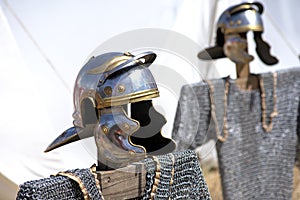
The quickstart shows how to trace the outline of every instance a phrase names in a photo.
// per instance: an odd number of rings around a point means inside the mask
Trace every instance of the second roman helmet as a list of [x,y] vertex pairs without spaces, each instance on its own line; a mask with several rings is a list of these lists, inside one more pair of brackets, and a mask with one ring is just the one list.
[[[262,34],[264,30],[263,23],[261,16],[263,12],[263,5],[257,1],[252,3],[243,3],[236,5],[230,7],[225,10],[220,16],[217,23],[217,28],[216,43],[214,47],[207,48],[200,52],[198,55],[199,58],[205,60],[217,59],[221,58],[228,57],[236,63],[241,62],[249,62],[253,60],[253,56],[249,55],[246,50],[247,46],[246,33],[249,31],[253,31],[257,54],[264,63],[268,65],[273,65],[279,62],[275,57],[270,54],[270,46],[267,42],[262,39]],[[226,52],[227,47],[233,48]]]

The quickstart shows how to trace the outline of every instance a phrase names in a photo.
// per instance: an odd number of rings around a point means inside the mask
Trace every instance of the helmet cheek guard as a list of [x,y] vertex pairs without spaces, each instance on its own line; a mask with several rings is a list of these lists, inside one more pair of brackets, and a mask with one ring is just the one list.
[[270,54],[270,46],[267,42],[262,39],[262,32],[254,32],[254,38],[256,45],[256,50],[257,54],[259,57],[265,64],[269,65],[273,65],[278,63],[278,59]]
[[[98,152],[98,161],[100,168],[106,169],[122,167],[132,162],[143,159],[148,154],[162,154],[172,152],[175,148],[175,144],[173,140],[162,136],[161,129],[166,122],[165,118],[154,109],[152,103],[151,99],[159,96],[159,92],[155,81],[148,67],[156,59],[156,54],[149,52],[145,52],[135,56],[129,53],[123,53],[113,52],[104,54],[91,58],[83,67],[80,71],[76,80],[74,91],[74,105],[73,122],[74,126],[64,132],[47,147],[46,152],[50,151],[61,146],[81,139],[94,136]],[[131,118],[125,112],[127,104],[131,104]]]
[[131,162],[143,159],[146,154],[146,150],[143,146],[132,143],[130,137],[135,131],[139,129],[139,122],[128,117],[124,110],[121,106],[101,110],[101,116],[100,121],[96,128],[94,132],[95,140],[97,146],[98,152],[98,159],[103,166],[107,166],[109,168],[117,168],[125,166]]

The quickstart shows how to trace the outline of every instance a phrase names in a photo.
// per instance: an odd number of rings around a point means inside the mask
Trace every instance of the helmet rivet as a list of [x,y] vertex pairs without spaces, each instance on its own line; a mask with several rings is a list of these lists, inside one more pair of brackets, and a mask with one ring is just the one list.
[[241,20],[237,20],[236,23],[238,25],[239,25],[243,22]]
[[119,93],[123,93],[125,90],[125,86],[123,85],[119,85],[118,88]]
[[128,153],[130,157],[135,157],[136,152],[133,150],[129,150]]
[[235,25],[234,24],[234,21],[230,21],[229,24],[231,26]]
[[109,86],[108,86],[104,88],[104,91],[105,95],[110,96],[112,93],[112,88]]
[[124,123],[123,126],[124,130],[127,131],[131,128],[130,127],[128,123]]
[[101,127],[104,134],[107,134],[109,132],[109,128],[106,126],[104,125]]

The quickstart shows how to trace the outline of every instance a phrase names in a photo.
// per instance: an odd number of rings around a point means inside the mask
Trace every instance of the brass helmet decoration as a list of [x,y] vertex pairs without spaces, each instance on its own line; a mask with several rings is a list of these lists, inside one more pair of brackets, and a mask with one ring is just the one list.
[[217,23],[217,27],[216,46],[208,48],[200,52],[198,55],[199,58],[205,60],[217,59],[227,57],[236,63],[242,64],[251,62],[255,58],[247,53],[247,40],[246,33],[249,31],[253,31],[257,54],[262,61],[263,62],[268,65],[273,65],[279,62],[275,57],[270,54],[270,45],[262,39],[262,34],[264,30],[261,14],[263,13],[263,5],[257,1],[252,3],[243,3],[230,7],[223,12],[219,18]]
[[91,58],[83,67],[80,71],[77,77],[74,89],[74,105],[73,122],[74,126],[65,131],[50,144],[44,152],[47,152],[64,145],[85,138],[94,136],[98,152],[98,167],[101,169],[116,169],[127,165],[132,162],[140,160],[150,154],[152,155],[163,154],[171,152],[175,149],[175,143],[172,139],[166,138],[161,135],[161,128],[166,123],[166,119],[154,109],[151,99],[159,96],[159,92],[155,80],[148,68],[156,58],[156,54],[152,52],[144,52],[134,56],[130,53],[110,52]]

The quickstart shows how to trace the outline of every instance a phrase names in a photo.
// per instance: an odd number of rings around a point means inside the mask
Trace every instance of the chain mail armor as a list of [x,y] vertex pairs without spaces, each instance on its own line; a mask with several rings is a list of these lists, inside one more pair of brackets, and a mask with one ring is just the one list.
[[62,200],[84,200],[88,199],[95,200],[103,200],[101,193],[97,186],[97,179],[96,181],[95,176],[91,171],[91,169],[77,169],[73,170],[69,170],[64,172],[59,172],[56,176],[52,176],[43,179],[30,181],[26,182],[21,185],[17,195],[17,200],[36,200],[40,199],[55,200],[59,199]]
[[[197,199],[206,200],[211,198],[195,152],[190,150],[177,152],[159,156],[155,156],[144,159],[143,161],[146,167],[146,185],[142,198],[136,198],[145,200],[152,199]],[[43,179],[25,182],[24,184],[20,185],[20,189],[17,196],[17,200],[30,200],[45,199],[53,200],[59,199],[63,200],[66,199],[77,200],[90,199],[105,200],[101,193],[91,169],[76,169],[58,173],[58,175]],[[75,177],[79,178],[74,182]]]
[[[144,160],[146,167],[147,173],[146,186],[142,200],[153,199],[196,199],[200,199],[202,200],[211,199],[208,188],[200,167],[198,159],[195,152],[190,150],[180,151],[172,154],[168,154],[151,158],[147,158]],[[156,180],[155,179],[159,173],[158,184],[155,184]],[[160,166],[160,174],[157,170],[158,163]],[[174,173],[170,173],[173,167],[174,167]]]
[[[274,91],[273,86],[274,82],[273,73],[266,73],[258,75],[262,78],[264,85],[267,123],[270,123],[269,117],[274,107],[274,92],[278,95],[276,103],[278,114],[273,120],[273,129],[269,132],[265,132],[262,126],[261,89],[246,91],[240,90],[233,80],[229,79],[229,84],[227,100],[227,110],[224,109],[224,89],[226,80],[219,79],[210,81],[214,87],[214,92],[213,96],[216,114],[217,118],[216,123],[211,121],[211,102],[209,86],[206,82],[202,82],[184,86],[181,92],[174,124],[173,137],[177,143],[177,149],[194,148],[201,145],[211,138],[217,138],[214,126],[219,126],[219,130],[222,131],[224,115],[226,115],[228,136],[227,140],[223,142],[219,141],[216,144],[218,155],[219,163],[224,199],[291,199],[292,194],[293,174],[293,169],[296,157],[300,158],[299,143],[299,122],[299,105],[300,83],[299,79],[300,73],[300,68],[294,68],[277,72],[277,85]],[[225,134],[221,131],[221,135]]]

